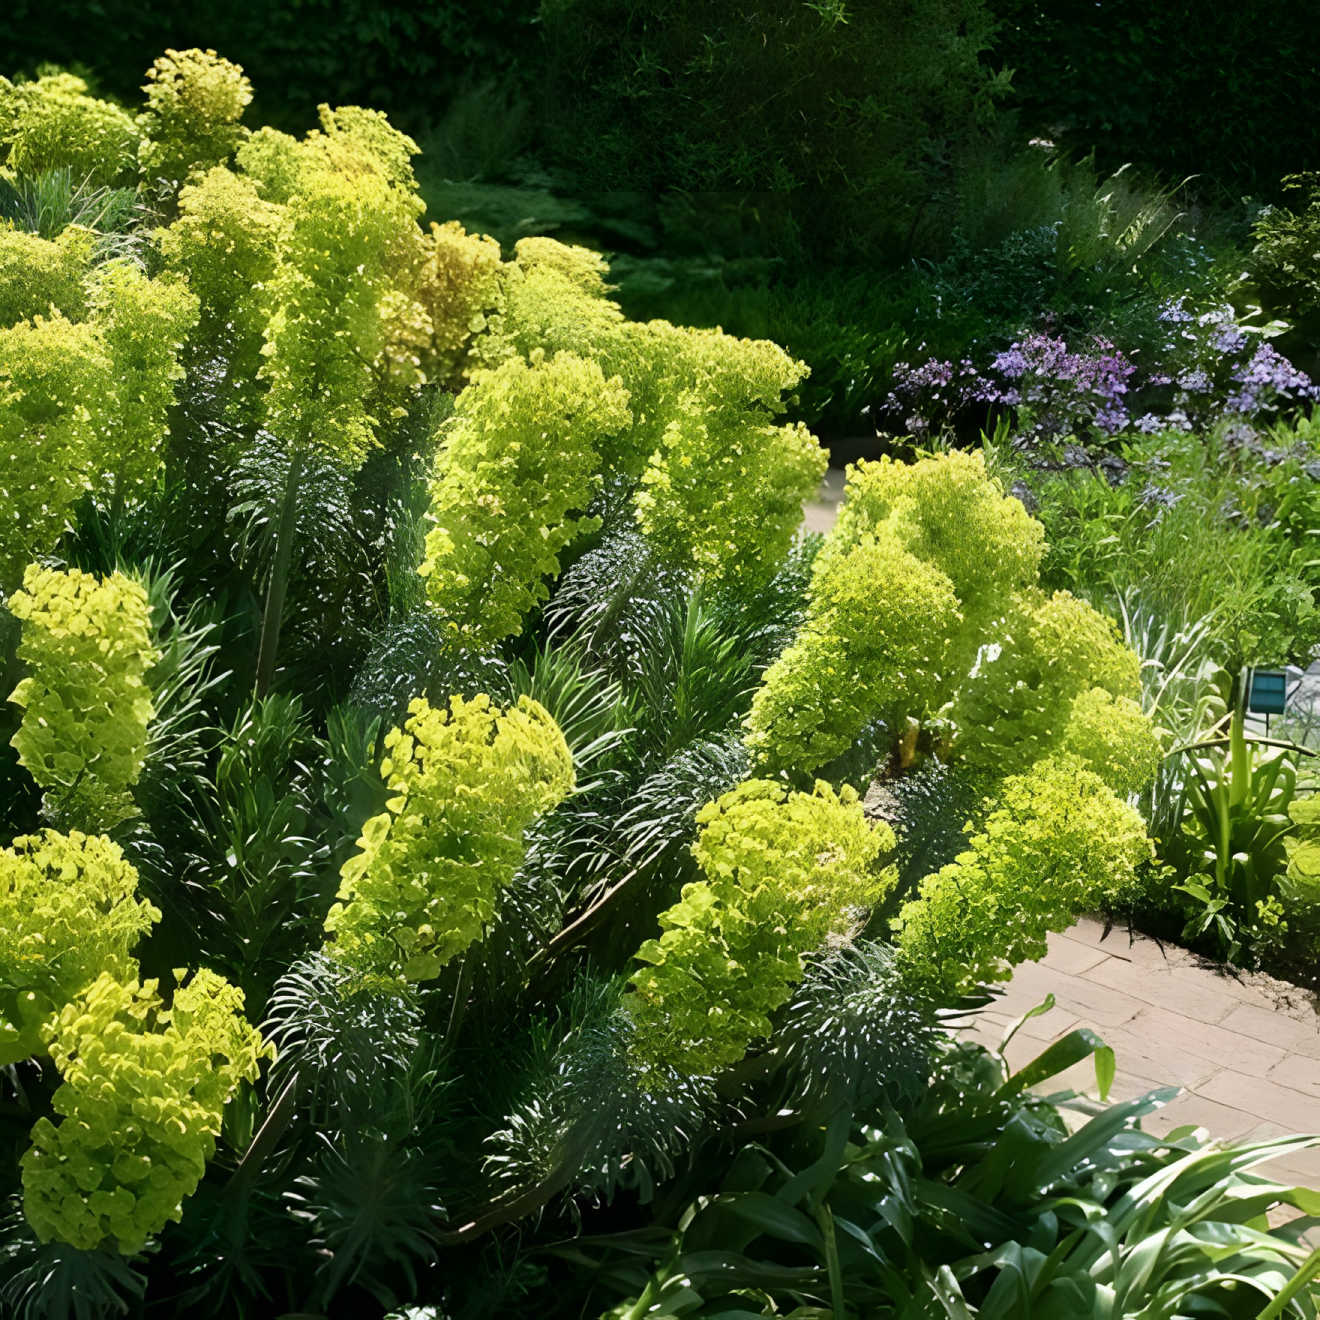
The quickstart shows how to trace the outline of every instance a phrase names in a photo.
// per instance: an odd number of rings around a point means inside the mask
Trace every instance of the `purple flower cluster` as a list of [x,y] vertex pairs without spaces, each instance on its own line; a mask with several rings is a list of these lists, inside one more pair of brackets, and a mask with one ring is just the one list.
[[1238,387],[1226,400],[1227,410],[1250,417],[1262,411],[1276,409],[1280,401],[1315,399],[1320,396],[1320,390],[1313,384],[1308,375],[1295,367],[1269,344],[1261,343],[1246,362],[1237,364],[1230,373],[1230,378]]
[[893,387],[881,412],[908,434],[922,438],[970,417],[985,420],[996,410],[1012,410],[1014,443],[1061,462],[1067,441],[1103,446],[1125,432],[1199,431],[1230,421],[1249,427],[1254,418],[1272,418],[1280,409],[1320,398],[1320,390],[1309,377],[1238,321],[1231,307],[1217,306],[1196,314],[1182,298],[1165,301],[1157,318],[1168,329],[1156,358],[1139,374],[1133,361],[1107,340],[1096,338],[1085,351],[1072,351],[1064,339],[1040,333],[1028,335],[996,354],[982,372],[968,358],[958,362],[934,359],[918,365],[901,364],[893,370]]

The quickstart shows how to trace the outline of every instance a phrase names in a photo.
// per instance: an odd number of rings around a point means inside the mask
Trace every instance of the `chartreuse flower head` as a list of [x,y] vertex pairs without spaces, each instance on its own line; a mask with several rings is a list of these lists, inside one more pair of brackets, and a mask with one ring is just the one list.
[[30,177],[65,168],[75,184],[84,180],[94,185],[112,184],[132,165],[139,135],[132,116],[114,103],[88,95],[88,83],[72,73],[58,72],[15,84],[0,76],[0,165]]
[[541,705],[525,696],[503,712],[484,695],[467,700],[455,695],[447,708],[434,709],[424,698],[413,701],[406,724],[388,734],[381,774],[393,795],[386,810],[364,825],[358,853],[344,865],[338,899],[325,920],[331,954],[368,973],[421,981],[436,977],[444,965],[476,940],[495,915],[501,890],[510,882],[524,855],[524,832],[534,819],[560,802],[574,787],[572,759],[559,726]]
[[243,993],[205,968],[176,990],[170,1008],[163,1007],[154,982],[121,981],[106,971],[57,1015],[50,1053],[63,1079],[51,1102],[59,1122],[42,1117],[32,1129],[32,1146],[21,1159],[24,1215],[42,1241],[58,1240],[83,1250],[110,1250],[133,1255],[169,1221],[181,1219],[183,1201],[197,1189],[219,1133],[224,1106],[243,1080],[255,1080],[265,1050],[259,1034],[242,1019]]
[[221,163],[230,156],[242,138],[241,115],[252,98],[251,84],[240,67],[209,50],[192,49],[181,51],[170,49],[153,63],[147,74],[146,107],[137,122],[144,137],[138,152],[141,169],[148,179],[160,178],[177,185],[193,171]]
[[956,731],[954,751],[966,764],[993,777],[1024,770],[1043,755],[1066,752],[1080,756],[1121,793],[1141,786],[1153,773],[1160,746],[1152,727],[1137,705],[1139,661],[1120,639],[1112,621],[1066,592],[1048,596],[1036,585],[1043,548],[1043,528],[986,472],[981,455],[954,452],[906,465],[889,460],[859,463],[850,473],[844,507],[814,565],[805,623],[794,642],[766,672],[750,711],[748,745],[767,769],[816,769],[847,750],[869,724],[881,719],[896,730],[908,718],[947,717]]
[[149,603],[142,585],[116,572],[101,581],[78,570],[61,571],[33,565],[25,572],[23,588],[11,597],[8,608],[23,624],[18,654],[29,672],[8,698],[24,710],[22,724],[12,740],[22,764],[45,791],[48,813],[89,829],[107,829],[135,812],[129,789],[137,781],[144,760],[153,704],[144,676],[159,657],[152,643]]
[[584,513],[601,483],[602,454],[611,437],[629,426],[627,396],[618,380],[607,380],[598,364],[566,353],[548,359],[535,352],[530,363],[514,358],[480,377],[461,394],[440,435],[442,445],[431,486],[430,522],[421,569],[430,599],[454,629],[456,640],[473,648],[520,632],[526,614],[548,595],[545,578],[558,572],[560,553],[581,535],[599,526],[599,520]]
[[52,1016],[104,971],[117,979],[128,979],[137,971],[129,951],[161,915],[153,905],[136,895],[138,875],[116,844],[103,836],[48,831],[18,838],[9,849],[0,850],[0,1059],[0,1067],[47,1052]]
[[1101,777],[1075,756],[1056,756],[1037,761],[1026,773],[1005,780],[986,820],[956,860],[921,881],[918,897],[904,905],[896,923],[899,963],[910,987],[938,1002],[951,1002],[978,984],[1006,978],[1016,964],[1044,956],[1048,931],[1065,929],[1076,915],[1135,883],[1135,868],[1151,855],[1141,815],[1117,797]]
[[879,870],[876,859],[894,846],[889,826],[868,824],[855,791],[845,786],[839,793],[820,781],[812,793],[792,792],[774,781],[751,779],[702,809],[696,820],[703,827],[692,849],[704,878],[684,886],[679,902],[660,915],[661,935],[644,943],[635,956],[646,965],[635,973],[625,1003],[634,1021],[634,1049],[640,1062],[694,1074],[714,1072],[741,1059],[752,1042],[771,1033],[771,1015],[786,1002],[802,974],[804,958],[834,937],[841,938],[894,881],[893,869]]
[[0,589],[10,589],[30,559],[51,552],[79,495],[89,487],[99,431],[91,408],[112,391],[112,370],[97,328],[87,323],[73,323],[60,314],[0,329]]

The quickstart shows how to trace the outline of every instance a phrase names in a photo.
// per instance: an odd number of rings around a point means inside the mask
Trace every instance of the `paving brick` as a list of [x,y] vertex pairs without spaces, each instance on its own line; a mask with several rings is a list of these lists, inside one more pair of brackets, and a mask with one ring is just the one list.
[[1236,1007],[1223,1024],[1226,1028],[1268,1043],[1282,1049],[1320,1060],[1320,1022],[1313,1014],[1310,1021],[1300,1021],[1284,1012],[1244,1004]]
[[1048,952],[1040,961],[1043,966],[1074,975],[1081,975],[1110,958],[1108,953],[1089,944],[1072,939],[1066,935],[1052,934],[1049,938]]
[[1078,925],[1069,930],[1069,937],[1083,940],[1113,958],[1134,965],[1164,969],[1196,964],[1193,955],[1175,945],[1159,942],[1147,936],[1131,933],[1125,928],[1114,928],[1101,940],[1094,927],[1082,928]]
[[1077,977],[1031,962],[1016,969],[1006,1000],[1025,1005],[1022,1010],[1042,1001],[1047,993],[1054,994],[1057,1005],[1086,1025],[1120,1025],[1135,1016],[1142,1006],[1132,995],[1082,977]]
[[1184,1092],[1166,1106],[1143,1119],[1142,1126],[1148,1131],[1161,1136],[1178,1127],[1189,1125],[1206,1128],[1212,1137],[1227,1140],[1243,1139],[1260,1128],[1262,1122],[1258,1116],[1219,1102],[1199,1093]]
[[1137,1015],[1126,1024],[1126,1031],[1148,1043],[1147,1048],[1156,1055],[1166,1047],[1195,1055],[1219,1066],[1232,1066],[1241,1071],[1264,1075],[1289,1057],[1285,1049],[1230,1030],[1224,1025],[1200,1022],[1163,1009],[1144,1006]]
[[1131,1070],[1142,1076],[1159,1079],[1160,1085],[1173,1085],[1193,1089],[1208,1079],[1223,1066],[1223,1061],[1206,1057],[1206,1051],[1193,1051],[1169,1039],[1166,1034],[1156,1034],[1146,1030],[1139,1015],[1125,1026],[1106,1028],[1099,1033],[1107,1045],[1114,1050],[1118,1071]]
[[1264,1077],[1223,1069],[1197,1088],[1197,1094],[1216,1102],[1233,1107],[1281,1125],[1289,1131],[1303,1133],[1320,1132],[1320,1101]]
[[1320,1060],[1309,1056],[1292,1053],[1266,1073],[1270,1080],[1320,1100]]
[[1320,1190],[1320,1148],[1313,1147],[1288,1154],[1281,1158],[1268,1161],[1256,1167],[1258,1172],[1277,1181],[1309,1188],[1313,1190]]
[[1185,966],[1162,969],[1109,959],[1086,973],[1084,979],[1130,996],[1143,1003],[1179,1013],[1195,1020],[1211,1024],[1223,1022],[1235,1009],[1243,1006],[1241,1000],[1220,988],[1215,977],[1200,969]]

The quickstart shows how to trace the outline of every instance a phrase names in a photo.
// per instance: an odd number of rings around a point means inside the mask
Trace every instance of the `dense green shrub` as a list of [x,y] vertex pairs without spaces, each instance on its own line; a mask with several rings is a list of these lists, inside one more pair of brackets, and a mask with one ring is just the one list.
[[89,96],[86,81],[69,73],[54,73],[16,84],[0,77],[0,166],[31,176],[58,169],[69,169],[77,178],[110,184],[132,167],[140,136],[131,116],[114,103]]
[[1314,38],[1313,14],[1305,8],[1260,0],[1229,7],[1182,2],[1154,7],[1132,0],[1095,5],[1068,0],[994,0],[991,9],[999,23],[996,53],[1013,71],[1017,102],[1028,127],[1062,139],[1069,148],[1096,152],[1110,168],[1132,161],[1159,169],[1178,179],[1200,174],[1238,197],[1246,189],[1269,190],[1282,175],[1311,160],[1315,142],[1308,126],[1298,121],[1293,107],[1311,93],[1309,54]]
[[1320,176],[1312,174],[1290,175],[1284,182],[1284,188],[1296,198],[1297,206],[1282,205],[1266,209],[1254,226],[1254,246],[1251,259],[1252,272],[1271,310],[1290,321],[1300,323],[1314,344],[1320,328],[1320,231]]
[[8,15],[6,56],[16,68],[32,69],[49,61],[93,69],[106,89],[126,102],[137,98],[144,71],[169,40],[177,49],[214,47],[242,65],[254,84],[263,117],[291,130],[306,127],[332,87],[345,103],[380,106],[401,122],[422,121],[477,71],[500,72],[517,55],[535,12],[505,0],[478,6],[450,3],[427,6],[372,0],[277,0],[258,9],[228,6],[206,12],[181,9],[173,3],[114,0],[57,14],[35,0],[16,0]]
[[622,189],[648,194],[673,188],[700,195],[749,194],[764,213],[785,207],[809,251],[823,245],[903,251],[914,230],[933,219],[932,202],[948,185],[950,166],[974,144],[997,84],[979,60],[991,41],[994,21],[977,0],[924,0],[918,4],[825,5],[728,3],[713,7],[686,0],[545,0],[539,13],[547,50],[547,96],[555,108],[546,130],[550,148],[588,191]]
[[[1041,530],[972,455],[863,466],[832,539],[794,536],[825,459],[803,428],[785,424],[804,366],[773,343],[626,317],[597,252],[526,232],[510,253],[452,223],[421,227],[411,139],[371,109],[327,106],[304,136],[241,126],[244,74],[204,52],[182,51],[160,66],[138,196],[66,271],[46,248],[10,246],[50,306],[0,331],[0,484],[7,501],[0,653],[17,756],[0,758],[0,902],[19,941],[0,961],[0,1191],[13,1206],[0,1237],[0,1310],[33,1320],[174,1308],[206,1316],[382,1314],[412,1301],[460,1320],[518,1313],[583,1315],[595,1299],[563,1281],[555,1243],[584,1259],[595,1233],[663,1226],[749,1139],[789,1150],[919,1102],[935,1071],[940,1013],[1088,904],[1128,895],[1145,831],[1119,797],[1148,773],[1155,743],[1133,694],[1133,660],[1098,613],[1037,586]],[[55,246],[88,201],[67,179],[13,179],[19,224]],[[107,836],[40,833],[45,815],[84,813],[92,789]],[[880,774],[868,804],[904,825],[900,891],[891,829],[868,818],[858,791]],[[1281,517],[1300,537],[1312,510],[1298,498]]]

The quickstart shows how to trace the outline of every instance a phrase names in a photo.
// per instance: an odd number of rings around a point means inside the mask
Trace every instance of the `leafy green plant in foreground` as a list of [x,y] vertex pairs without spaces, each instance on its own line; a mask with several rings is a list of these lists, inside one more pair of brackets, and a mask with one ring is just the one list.
[[[1064,1092],[1038,1099],[1028,1091],[1090,1053],[1108,1053],[1090,1033],[1074,1032],[1011,1076],[1001,1056],[965,1044],[948,1045],[934,1082],[917,1104],[864,1119],[845,1113],[794,1142],[744,1144],[722,1178],[681,1209],[665,1232],[638,1232],[580,1243],[573,1261],[600,1262],[593,1281],[602,1300],[623,1293],[629,1298],[602,1313],[602,1320],[639,1320],[644,1316],[994,1316],[1012,1320],[1059,1320],[1084,1315],[1104,1320],[1205,1314],[1315,1317],[1314,1257],[1303,1237],[1320,1207],[1320,1195],[1252,1173],[1252,1167],[1315,1143],[1316,1138],[1290,1138],[1220,1147],[1189,1127],[1158,1137],[1142,1132],[1139,1120],[1176,1094],[1163,1090],[1107,1109]],[[1302,1212],[1294,1222],[1271,1229],[1266,1214],[1278,1205]],[[1074,1107],[1091,1116],[1075,1131],[1065,1112]],[[660,1260],[653,1273],[636,1258]]]

